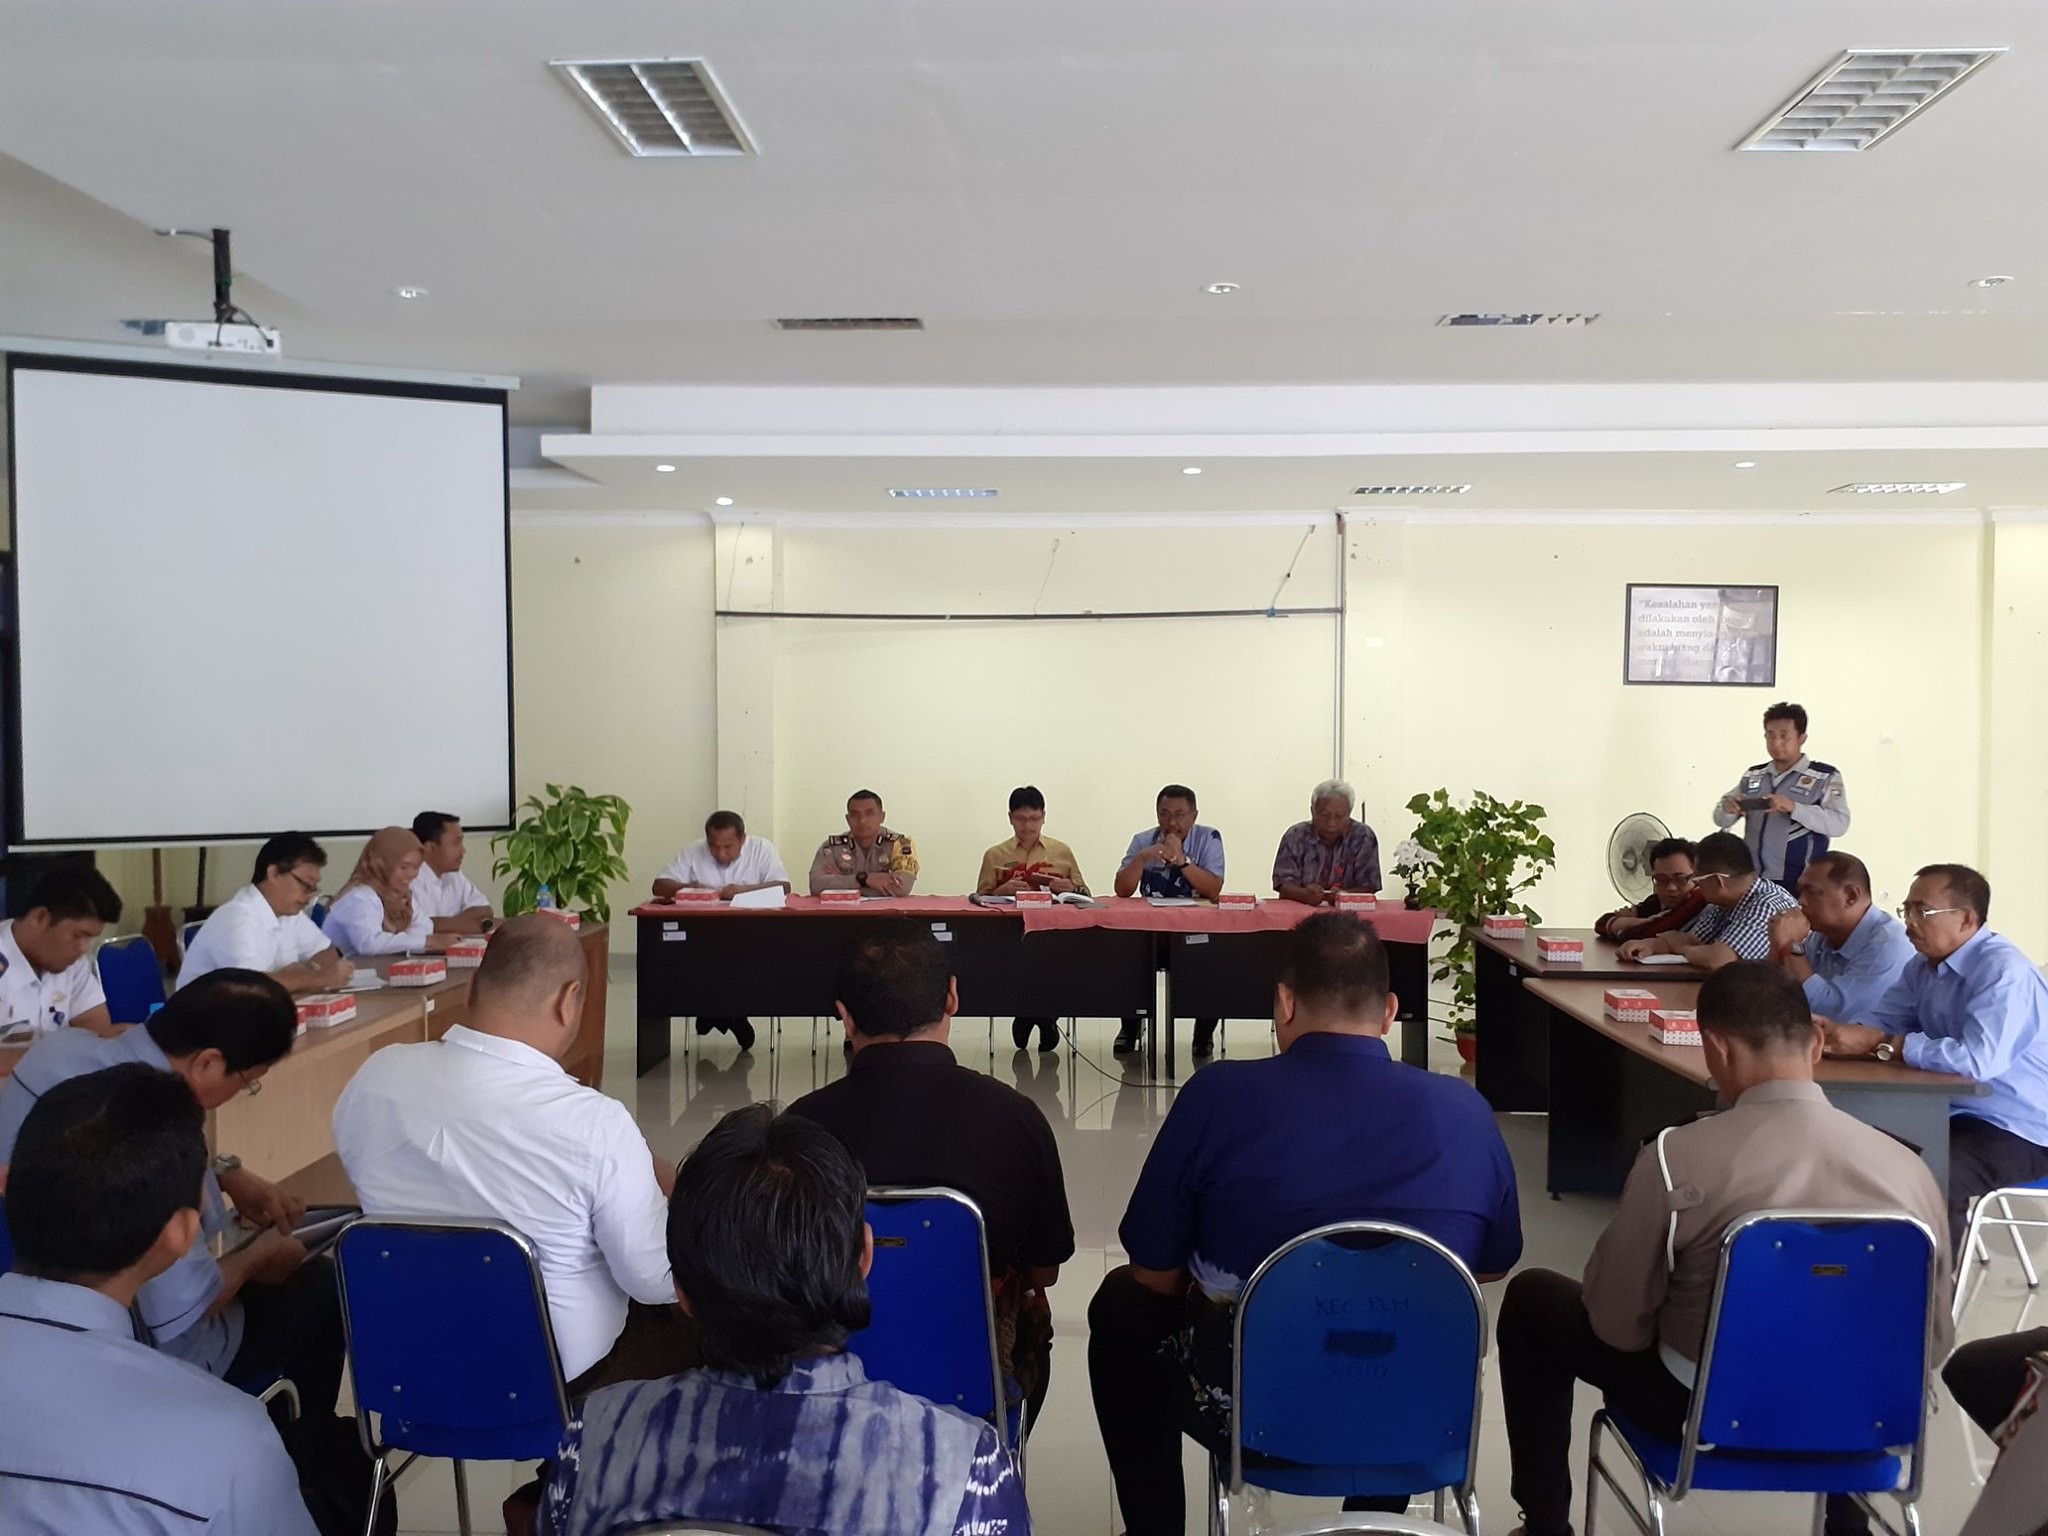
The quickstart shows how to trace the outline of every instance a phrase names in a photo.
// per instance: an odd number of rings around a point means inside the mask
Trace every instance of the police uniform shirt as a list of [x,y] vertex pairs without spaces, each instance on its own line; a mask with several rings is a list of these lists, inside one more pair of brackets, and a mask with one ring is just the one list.
[[747,835],[743,840],[739,854],[730,864],[721,864],[711,853],[707,839],[701,839],[680,852],[658,877],[682,886],[718,890],[728,885],[758,886],[789,881],[789,876],[774,845],[765,838]]
[[242,887],[207,919],[193,939],[178,977],[179,988],[216,969],[236,967],[270,973],[311,958],[334,945],[304,912],[287,916],[278,915],[255,884]]
[[1618,1211],[1594,1249],[1585,1273],[1583,1300],[1594,1332],[1610,1347],[1633,1353],[1655,1348],[1675,1377],[1691,1386],[1703,1344],[1723,1235],[1733,1221],[1768,1209],[1903,1211],[1928,1224],[1937,1245],[1934,1360],[1945,1358],[1949,1347],[1947,1203],[1924,1162],[1902,1143],[1829,1104],[1821,1087],[1810,1081],[1781,1080],[1755,1085],[1724,1112],[1668,1129],[1640,1153],[1625,1186]]
[[864,889],[866,877],[886,873],[897,877],[906,896],[913,887],[919,866],[910,837],[883,827],[871,846],[863,850],[848,831],[827,838],[819,847],[809,872],[809,889],[813,896],[827,890]]
[[106,1003],[94,956],[88,954],[62,972],[41,975],[20,949],[12,933],[14,921],[0,921],[0,997],[0,1034],[22,1027],[39,1034],[61,1029],[77,1016]]
[[1745,838],[1765,877],[1794,888],[1807,862],[1848,830],[1851,815],[1840,770],[1804,754],[1781,775],[1769,761],[1751,766],[1723,800],[1783,795],[1795,804],[1791,814],[1775,811],[1728,812],[1723,802],[1717,802],[1713,818],[1716,826],[1725,830],[1743,820]]
[[0,1530],[138,1536],[204,1531],[211,1536],[317,1536],[300,1492],[297,1473],[262,1405],[251,1396],[138,1342],[129,1311],[98,1290],[17,1273],[0,1275]]
[[429,920],[451,918],[476,908],[489,909],[491,904],[487,896],[467,878],[459,868],[444,875],[435,872],[423,862],[411,890],[415,911],[424,913]]

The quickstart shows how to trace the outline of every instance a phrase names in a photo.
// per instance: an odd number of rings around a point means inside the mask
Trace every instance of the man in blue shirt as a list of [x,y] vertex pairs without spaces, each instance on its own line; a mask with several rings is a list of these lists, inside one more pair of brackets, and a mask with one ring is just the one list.
[[[305,1247],[290,1235],[305,1206],[227,1156],[205,1172],[201,1240],[142,1287],[136,1312],[156,1347],[231,1384],[260,1388],[280,1374],[292,1378],[307,1416],[334,1414],[340,1383],[343,1347],[340,1307],[331,1260],[308,1260]],[[105,1038],[70,1029],[53,1032],[33,1046],[0,1088],[0,1166],[8,1163],[16,1136],[35,1103],[62,1082],[112,1066],[134,1062],[183,1077],[204,1109],[216,1109],[243,1092],[256,1092],[269,1068],[291,1050],[297,1027],[296,1009],[284,985],[258,972],[227,968],[207,973],[183,988],[145,1023]],[[205,1243],[237,1233],[228,1197],[245,1220],[268,1229],[216,1261]]]
[[180,1077],[131,1062],[52,1085],[25,1119],[7,1176],[7,1213],[19,1267],[0,1278],[0,1529],[147,1536],[204,1530],[218,1536],[316,1536],[292,1463],[259,1401],[141,1342],[131,1310],[145,1284],[173,1266],[199,1241],[206,1160],[202,1108]]
[[[1155,803],[1157,826],[1134,835],[1114,880],[1117,897],[1142,896],[1172,900],[1213,899],[1223,890],[1226,857],[1220,832],[1198,823],[1195,791],[1183,785],[1169,784],[1160,790]],[[1126,1015],[1112,1050],[1122,1055],[1139,1049],[1142,1016]],[[1211,1055],[1217,1019],[1196,1019],[1191,1054],[1198,1059]]]
[[679,1301],[697,1322],[703,1366],[680,1376],[604,1387],[588,1396],[562,1443],[543,1503],[541,1529],[548,1536],[602,1536],[656,1522],[731,1524],[818,1536],[918,1533],[922,1536],[1029,1536],[1030,1520],[1011,1458],[991,1425],[866,1377],[845,1342],[870,1319],[866,1282],[874,1241],[865,1219],[866,1178],[851,1154],[822,1125],[754,1104],[726,1115],[682,1163],[669,1209],[667,1239]]
[[2048,1177],[2048,981],[2013,943],[1987,928],[1990,886],[1979,872],[1959,864],[1936,864],[1919,870],[1900,912],[1917,955],[1875,1008],[1827,1028],[1828,1051],[1969,1076],[1988,1087],[1988,1094],[1953,1101],[1950,1128],[1948,1197],[1952,1242],[1959,1247],[1971,1203],[1989,1190]]
[[1770,920],[1771,961],[1801,984],[1812,1013],[1822,1020],[1852,1020],[1864,1016],[1879,1003],[1914,956],[1912,944],[1897,919],[1873,905],[1869,872],[1859,857],[1833,849],[1810,859],[1798,880],[1799,907],[1778,913]]
[[1520,1258],[1522,1239],[1514,1171],[1491,1111],[1468,1083],[1402,1065],[1390,1056],[1383,1037],[1396,1014],[1384,949],[1371,925],[1333,911],[1306,919],[1289,936],[1275,995],[1276,1058],[1209,1067],[1182,1087],[1140,1174],[1119,1233],[1131,1263],[1108,1274],[1090,1305],[1089,1371],[1098,1421],[1129,1536],[1179,1536],[1185,1520],[1180,1441],[1183,1430],[1214,1451],[1226,1445],[1232,1315],[1243,1282],[1272,1251],[1308,1230],[1340,1220],[1374,1219],[1409,1225],[1446,1244],[1481,1279],[1498,1279]]

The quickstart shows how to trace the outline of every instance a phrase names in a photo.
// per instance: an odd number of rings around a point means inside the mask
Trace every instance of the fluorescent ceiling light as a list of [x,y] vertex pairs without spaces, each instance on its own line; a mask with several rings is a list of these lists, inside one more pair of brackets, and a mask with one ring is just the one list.
[[1598,313],[1559,313],[1555,314],[1492,312],[1472,312],[1440,316],[1436,323],[1439,327],[1524,328],[1584,328],[1601,318]]
[[715,505],[722,507],[728,507],[734,505],[734,499],[728,496],[715,497]]
[[1889,495],[1945,495],[1965,488],[1967,482],[1867,482],[1846,484],[1834,488],[1834,493]]
[[672,473],[676,471],[676,465],[667,463],[658,463],[654,466],[655,472],[666,473]]
[[1355,487],[1352,495],[1363,496],[1421,496],[1466,494],[1473,487],[1468,483],[1458,484],[1418,485],[1368,485]]
[[1193,476],[1199,475],[1204,472],[1201,467],[1195,466],[1184,467],[1181,471],[1182,475]]
[[888,495],[893,498],[906,499],[984,499],[997,497],[998,493],[996,489],[928,487],[924,488],[889,488]]

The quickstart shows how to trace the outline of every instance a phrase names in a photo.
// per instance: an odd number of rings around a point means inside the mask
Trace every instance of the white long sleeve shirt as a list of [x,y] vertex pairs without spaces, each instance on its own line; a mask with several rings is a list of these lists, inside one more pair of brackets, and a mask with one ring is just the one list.
[[177,981],[180,987],[215,969],[237,967],[270,973],[320,954],[334,944],[304,912],[282,917],[273,910],[259,888],[252,884],[242,887],[207,919],[193,939]]
[[458,869],[442,875],[423,864],[412,888],[412,895],[416,911],[423,910],[430,920],[455,917],[474,908],[490,908],[491,904],[487,896]]
[[384,902],[371,887],[359,885],[343,893],[330,907],[325,926],[326,936],[343,954],[354,957],[425,952],[433,923],[415,900],[411,926],[399,934],[384,930]]

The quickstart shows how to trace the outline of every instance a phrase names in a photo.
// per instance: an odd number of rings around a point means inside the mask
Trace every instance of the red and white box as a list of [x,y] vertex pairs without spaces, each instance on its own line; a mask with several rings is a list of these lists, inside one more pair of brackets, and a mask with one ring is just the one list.
[[301,1029],[329,1027],[354,1020],[357,1012],[356,999],[352,995],[341,993],[317,993],[303,996],[297,1000],[297,1017]]
[[1583,963],[1585,956],[1585,945],[1582,939],[1565,936],[1539,933],[1536,938],[1538,956],[1542,961],[1552,963]]
[[464,936],[450,945],[443,955],[449,969],[466,969],[480,967],[487,952],[489,940],[485,935]]
[[1248,891],[1222,891],[1216,898],[1217,907],[1225,910],[1248,911],[1256,908],[1257,900],[1256,894]]
[[849,905],[856,904],[861,900],[862,894],[859,889],[850,888],[846,889],[829,889],[819,893],[818,900],[827,905]]
[[1701,1043],[1696,1011],[1658,1008],[1652,1010],[1649,1017],[1650,1037],[1658,1043],[1667,1046],[1695,1046]]
[[1378,905],[1377,894],[1371,892],[1339,890],[1334,897],[1334,907],[1338,911],[1367,916],[1376,914]]
[[1048,907],[1054,904],[1054,895],[1050,890],[1034,889],[1026,889],[1016,892],[1014,899],[1017,906]]
[[1519,938],[1528,934],[1528,923],[1526,917],[1518,914],[1488,914],[1483,920],[1483,932],[1490,937]]
[[423,987],[433,985],[446,979],[448,968],[446,960],[438,955],[395,959],[388,968],[387,979],[392,987]]
[[580,929],[580,913],[556,907],[535,909],[542,914],[563,922],[573,930]]
[[1621,1022],[1649,1024],[1653,1010],[1659,1008],[1659,999],[1655,993],[1641,988],[1610,988],[1605,990],[1603,998],[1604,1011],[1607,1016]]

